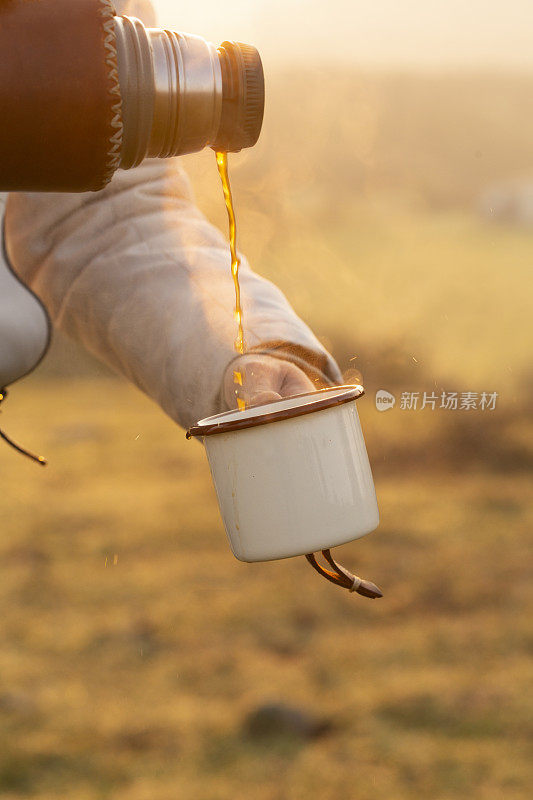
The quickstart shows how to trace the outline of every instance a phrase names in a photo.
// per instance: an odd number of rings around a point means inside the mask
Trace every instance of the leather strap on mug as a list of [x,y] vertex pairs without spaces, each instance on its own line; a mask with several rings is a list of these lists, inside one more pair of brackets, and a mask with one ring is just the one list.
[[306,558],[316,571],[328,580],[350,591],[372,599],[383,597],[381,590],[373,583],[354,575],[336,562],[332,557],[329,548],[321,551],[323,556],[326,560],[333,568],[333,572],[321,566],[317,561],[313,553],[306,554]]

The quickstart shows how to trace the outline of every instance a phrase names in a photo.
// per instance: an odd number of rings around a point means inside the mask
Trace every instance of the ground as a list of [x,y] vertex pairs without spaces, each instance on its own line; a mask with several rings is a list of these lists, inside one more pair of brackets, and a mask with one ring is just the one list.
[[[52,463],[45,469],[3,450],[1,623],[0,784],[2,797],[150,800],[247,798],[273,799],[394,798],[527,798],[532,774],[526,748],[531,722],[528,656],[531,643],[526,594],[527,534],[531,527],[531,483],[525,474],[417,472],[376,477],[382,520],[379,531],[338,551],[344,564],[381,584],[386,597],[374,602],[346,593],[319,578],[303,558],[253,565],[238,563],[230,553],[220,521],[203,451],[135,390],[108,377],[23,385],[13,393],[10,429],[47,454]],[[246,735],[243,723],[249,711],[268,701],[290,703],[333,722],[330,733],[314,740],[285,736],[256,741]]]
[[[0,794],[4,800],[249,800],[460,800],[525,800],[531,796],[531,593],[527,586],[532,520],[531,327],[530,292],[533,234],[514,224],[498,225],[476,211],[484,187],[526,172],[531,163],[530,76],[378,76],[293,73],[269,80],[266,127],[257,149],[230,160],[243,249],[256,269],[277,283],[338,359],[348,381],[363,378],[368,394],[358,404],[377,487],[382,522],[375,533],[335,551],[344,565],[381,585],[385,597],[375,602],[344,592],[321,579],[302,558],[252,565],[235,561],[226,542],[203,450],[134,388],[98,370],[62,344],[38,372],[15,387],[2,409],[1,424],[16,439],[50,458],[45,470],[2,446],[0,632]],[[498,391],[495,412],[375,410],[373,394],[377,391]],[[254,739],[245,724],[250,712],[268,702],[287,703],[331,724],[328,734],[315,738],[286,734]],[[190,163],[199,199],[213,220],[226,224],[213,153]]]

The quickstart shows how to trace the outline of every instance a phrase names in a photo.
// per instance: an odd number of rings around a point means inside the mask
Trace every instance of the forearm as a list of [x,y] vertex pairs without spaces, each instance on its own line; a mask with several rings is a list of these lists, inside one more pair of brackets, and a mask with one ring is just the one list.
[[[234,356],[235,325],[232,312],[234,301],[227,243],[221,233],[207,222],[194,205],[186,177],[174,159],[166,162],[150,161],[135,170],[118,173],[111,185],[98,194],[70,195],[11,194],[9,198],[6,217],[7,249],[15,269],[43,300],[55,324],[155,399],[172,418],[185,426],[221,409],[223,401],[220,390],[225,369]],[[244,260],[241,275],[247,345],[261,351],[284,347],[314,375],[317,367],[325,382],[336,382],[340,377],[333,362],[304,323],[296,316],[279,290],[252,272]]]

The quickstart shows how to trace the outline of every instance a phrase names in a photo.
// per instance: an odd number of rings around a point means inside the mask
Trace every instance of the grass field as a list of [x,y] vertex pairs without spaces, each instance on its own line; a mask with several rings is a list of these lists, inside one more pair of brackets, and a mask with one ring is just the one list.
[[[13,391],[9,429],[48,454],[52,464],[45,470],[3,450],[1,627],[0,676],[0,796],[7,798],[221,799],[378,798],[529,798],[531,767],[526,748],[531,724],[529,601],[526,588],[528,534],[531,528],[531,484],[527,474],[418,472],[401,476],[375,473],[383,523],[376,534],[341,549],[343,562],[382,585],[386,598],[376,603],[352,596],[321,580],[302,558],[257,565],[240,564],[231,555],[221,526],[203,452],[136,391],[113,379],[99,379],[27,384]],[[258,739],[248,736],[244,722],[249,711],[269,700],[290,703],[332,722],[331,732],[315,740],[287,734]]]
[[[0,797],[4,800],[338,800],[460,800],[525,800],[531,796],[531,593],[527,581],[531,558],[533,425],[530,414],[532,337],[528,297],[533,251],[532,231],[480,220],[475,201],[484,184],[525,168],[531,137],[521,121],[530,91],[526,80],[339,78],[337,90],[363,111],[340,120],[334,136],[329,125],[336,101],[324,76],[314,76],[314,92],[298,107],[301,83],[272,85],[279,102],[267,122],[264,149],[234,159],[234,183],[244,249],[256,269],[279,284],[320,337],[331,346],[349,380],[362,371],[367,392],[359,407],[376,482],[382,520],[378,532],[336,551],[344,565],[381,585],[386,596],[374,602],[346,593],[319,578],[303,558],[253,565],[236,562],[225,539],[203,451],[143,396],[60,341],[39,372],[13,388],[0,420],[11,436],[50,458],[45,470],[2,447],[0,626]],[[372,395],[379,387],[394,391],[498,391],[495,412],[376,411]],[[249,727],[249,715],[266,703],[288,704],[328,724],[321,737],[281,729],[259,736]],[[225,219],[212,153],[190,161],[198,194],[208,215],[222,225]],[[302,129],[281,124],[288,114]]]

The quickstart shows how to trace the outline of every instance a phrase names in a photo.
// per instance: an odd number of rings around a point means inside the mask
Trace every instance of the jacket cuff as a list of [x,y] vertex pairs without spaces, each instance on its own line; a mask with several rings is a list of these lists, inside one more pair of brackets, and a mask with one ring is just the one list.
[[302,370],[316,386],[317,389],[341,384],[343,379],[337,363],[327,351],[320,351],[309,349],[304,346],[284,341],[271,341],[251,348],[248,352],[267,355],[292,362]]

